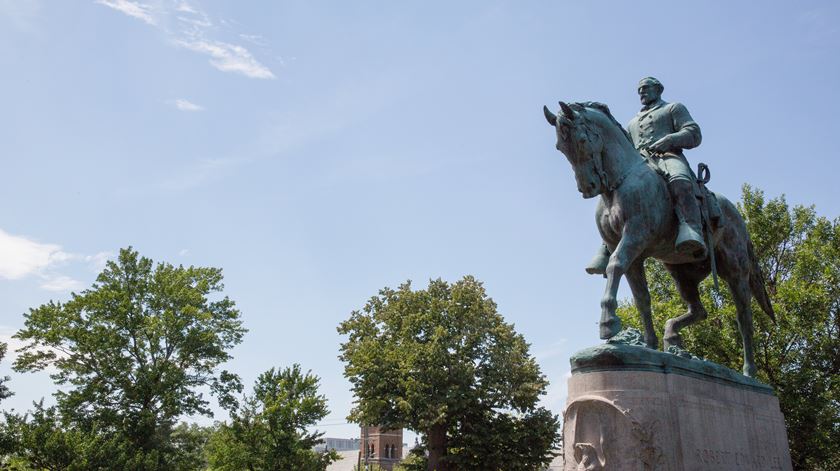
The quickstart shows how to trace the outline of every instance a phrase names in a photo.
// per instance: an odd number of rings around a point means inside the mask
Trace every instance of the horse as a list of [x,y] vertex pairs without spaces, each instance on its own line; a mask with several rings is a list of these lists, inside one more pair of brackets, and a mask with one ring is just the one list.
[[660,260],[674,280],[680,295],[687,307],[686,313],[666,321],[663,339],[666,351],[671,346],[682,347],[681,329],[706,318],[708,314],[701,302],[698,285],[711,273],[713,256],[718,275],[728,284],[737,310],[737,322],[743,345],[743,374],[753,378],[757,371],[753,356],[753,320],[750,300],[754,296],[761,309],[775,322],[775,316],[744,220],[735,206],[722,195],[715,193],[722,214],[715,224],[707,223],[714,249],[699,259],[678,252],[674,249],[678,223],[666,182],[646,161],[633,145],[628,134],[612,115],[606,105],[594,102],[568,104],[559,102],[561,112],[556,115],[544,106],[544,116],[557,132],[556,148],[566,156],[574,171],[578,190],[586,199],[601,195],[596,210],[596,223],[602,239],[611,252],[605,273],[606,287],[601,303],[600,339],[609,339],[621,331],[621,322],[616,313],[618,288],[622,276],[626,277],[637,309],[643,322],[645,343],[649,348],[658,349],[658,339],[652,322],[651,300],[644,269],[644,261],[651,257]]

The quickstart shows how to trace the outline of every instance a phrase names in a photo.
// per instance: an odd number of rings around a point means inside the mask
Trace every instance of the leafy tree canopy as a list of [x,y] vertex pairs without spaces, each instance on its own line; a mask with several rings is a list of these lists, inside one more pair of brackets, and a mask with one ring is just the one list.
[[409,281],[396,289],[385,288],[337,329],[349,338],[341,347],[341,358],[357,399],[349,420],[391,428],[407,427],[422,433],[429,452],[427,468],[442,471],[453,469],[519,469],[506,467],[508,461],[484,462],[477,468],[471,459],[482,452],[489,457],[497,457],[482,440],[498,439],[498,443],[512,443],[526,433],[524,424],[533,417],[551,419],[530,442],[507,448],[509,461],[523,463],[531,468],[550,462],[557,435],[557,418],[535,406],[547,384],[529,350],[528,343],[501,316],[479,281],[469,276],[451,285],[439,279],[431,281],[425,290],[412,290]]
[[[0,400],[7,398],[13,395],[7,384],[10,378],[8,376],[0,377]],[[0,342],[0,362],[5,356],[7,349],[8,345],[4,342]]]
[[240,342],[244,333],[239,312],[230,299],[218,295],[223,289],[221,269],[174,266],[166,263],[156,264],[129,248],[121,250],[116,261],[110,261],[91,288],[75,294],[65,303],[51,301],[25,314],[25,327],[14,336],[26,343],[14,365],[17,371],[38,371],[52,366],[51,378],[64,387],[55,394],[58,408],[56,418],[66,430],[79,430],[87,434],[106,433],[120,440],[127,459],[137,462],[130,469],[158,469],[168,466],[172,429],[178,417],[187,414],[211,414],[208,402],[197,388],[206,387],[219,396],[221,404],[230,404],[241,387],[238,377],[225,371],[218,371],[219,366],[230,358],[228,351]]
[[224,471],[254,470],[269,471],[297,470],[302,471],[321,471],[340,457],[333,451],[323,453],[317,452],[312,448],[321,442],[322,432],[310,432],[306,430],[329,414],[326,397],[318,394],[319,378],[311,373],[302,373],[300,366],[296,365],[279,371],[273,368],[259,376],[253,388],[253,394],[246,397],[241,406],[232,410],[230,424],[221,424],[208,443],[208,453],[210,469]]

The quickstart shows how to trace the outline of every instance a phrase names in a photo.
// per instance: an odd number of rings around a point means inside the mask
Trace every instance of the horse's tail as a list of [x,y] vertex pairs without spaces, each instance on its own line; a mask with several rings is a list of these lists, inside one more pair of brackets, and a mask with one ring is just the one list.
[[768,294],[766,290],[764,277],[755,254],[752,241],[748,239],[747,244],[748,253],[750,265],[750,271],[749,282],[752,294],[761,308],[770,318],[775,323],[776,317]]

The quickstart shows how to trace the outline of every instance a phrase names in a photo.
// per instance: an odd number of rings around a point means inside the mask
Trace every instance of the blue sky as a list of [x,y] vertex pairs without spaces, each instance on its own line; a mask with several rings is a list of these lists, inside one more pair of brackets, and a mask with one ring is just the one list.
[[[554,148],[554,134],[541,116],[543,103],[555,109],[557,101],[604,101],[625,124],[638,110],[637,80],[653,74],[665,84],[665,100],[683,102],[703,129],[703,145],[686,153],[693,167],[702,160],[712,166],[712,187],[737,201],[742,183],[754,184],[771,196],[785,194],[791,203],[815,204],[820,215],[840,215],[837,186],[840,95],[840,6],[835,2],[599,2],[543,1],[385,2],[106,0],[61,2],[0,0],[0,176],[0,339],[9,341],[29,308],[89,286],[104,261],[129,244],[154,260],[224,268],[227,294],[237,302],[249,331],[229,366],[249,384],[265,369],[297,363],[319,375],[333,413],[322,428],[331,436],[354,436],[357,428],[342,424],[353,400],[337,357],[340,339],[334,328],[381,288],[410,280],[422,287],[431,277],[455,280],[469,273],[481,279],[505,316],[526,337],[552,385],[543,403],[559,414],[563,407],[569,354],[595,343],[603,279],[582,272],[598,244],[593,214],[596,201],[580,199],[569,164]],[[46,374],[14,374],[8,357],[0,366],[16,394],[0,407],[23,410],[55,389]]]

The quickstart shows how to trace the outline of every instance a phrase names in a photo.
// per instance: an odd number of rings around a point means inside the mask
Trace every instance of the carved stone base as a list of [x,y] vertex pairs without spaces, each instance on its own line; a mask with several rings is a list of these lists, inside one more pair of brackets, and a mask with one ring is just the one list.
[[792,470],[784,421],[777,399],[769,387],[715,364],[697,359],[660,352],[637,346],[606,344],[579,352],[572,359],[573,372],[568,382],[568,398],[563,431],[565,471],[618,470],[622,471],[767,470]]

